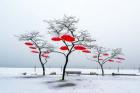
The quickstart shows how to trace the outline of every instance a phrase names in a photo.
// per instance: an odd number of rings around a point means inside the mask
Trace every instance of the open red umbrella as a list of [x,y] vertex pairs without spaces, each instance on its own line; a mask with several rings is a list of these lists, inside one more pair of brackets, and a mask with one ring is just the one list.
[[42,54],[41,56],[46,58],[50,57],[46,54]]
[[93,58],[97,58],[96,54],[95,56],[94,54]]
[[70,35],[65,34],[61,36],[61,39],[65,41],[71,42],[75,41],[75,38],[74,37]]
[[38,51],[34,50],[30,51],[33,53],[40,53]]
[[62,39],[58,37],[54,37],[52,38],[51,39],[51,40],[56,41],[60,41]]
[[74,45],[75,50],[85,50],[86,48],[84,46],[80,45],[76,45],[75,47]]
[[61,46],[60,49],[63,50],[67,50],[70,49],[66,46]]
[[114,59],[125,60],[125,58],[117,57]]
[[47,54],[51,53],[51,51],[50,51],[46,51],[42,53]]
[[109,56],[109,54],[108,53],[104,53],[103,56]]
[[26,42],[23,44],[28,45],[33,45],[33,43],[31,42]]
[[49,55],[44,53],[42,54],[40,55],[42,56]]
[[99,58],[99,60],[105,60],[103,58]]
[[42,57],[49,58],[49,56],[48,56],[44,56]]
[[114,60],[110,60],[112,59],[108,60],[108,62],[114,62]]
[[92,52],[88,50],[84,50],[82,52],[86,53],[90,53]]
[[35,49],[36,49],[36,47],[30,47],[28,48]]

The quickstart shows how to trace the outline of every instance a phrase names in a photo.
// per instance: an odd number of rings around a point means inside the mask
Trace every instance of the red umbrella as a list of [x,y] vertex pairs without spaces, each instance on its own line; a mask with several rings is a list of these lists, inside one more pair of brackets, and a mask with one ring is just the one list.
[[125,60],[125,58],[117,57],[114,59]]
[[60,41],[62,39],[58,37],[54,37],[52,38],[51,39],[51,40],[56,41]]
[[41,56],[47,58],[50,56]]
[[42,54],[41,56],[46,58],[50,57],[46,54]]
[[75,50],[85,50],[86,48],[85,47],[81,45],[76,45],[78,46],[74,46]]
[[109,56],[109,54],[108,53],[104,53],[103,56]]
[[36,47],[30,47],[28,48],[35,49],[36,49]]
[[97,58],[97,56],[93,56],[93,58]]
[[114,62],[114,60],[110,60],[112,59],[108,60],[108,62]]
[[82,52],[86,53],[90,53],[92,52],[88,50],[84,50]]
[[40,55],[42,56],[49,55],[44,53],[42,54]]
[[33,53],[40,53],[38,51],[34,50],[30,51]]
[[75,38],[69,35],[65,34],[66,35],[62,35],[61,38],[62,40],[66,41],[71,42],[75,41]]
[[33,45],[33,43],[31,42],[26,42],[23,44],[28,45]]
[[67,50],[70,49],[66,46],[61,46],[60,49],[63,50]]
[[49,58],[49,56],[48,56],[44,56],[42,57]]
[[51,52],[49,51],[46,51],[42,53],[46,54],[49,54]]
[[99,60],[105,60],[103,58],[99,58]]

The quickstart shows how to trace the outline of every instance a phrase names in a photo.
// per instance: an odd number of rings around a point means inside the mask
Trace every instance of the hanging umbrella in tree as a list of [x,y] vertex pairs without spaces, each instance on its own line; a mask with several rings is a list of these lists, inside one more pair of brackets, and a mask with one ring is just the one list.
[[66,79],[65,78],[65,73],[67,65],[69,61],[70,56],[73,52],[78,51],[84,53],[88,53],[91,51],[87,50],[92,47],[91,44],[91,43],[95,41],[95,40],[92,39],[90,35],[85,29],[85,31],[81,30],[80,32],[77,28],[76,24],[78,23],[78,19],[74,17],[70,16],[65,16],[61,19],[56,20],[58,19],[56,19],[48,21],[44,21],[47,22],[49,25],[48,30],[50,31],[48,31],[51,35],[55,35],[50,39],[55,42],[63,44],[61,45],[63,46],[58,46],[58,49],[54,49],[56,50],[52,52],[63,54],[65,58],[65,65],[64,63],[63,69],[62,80]]
[[94,46],[94,48],[92,48],[93,59],[92,57],[91,60],[97,62],[101,68],[102,76],[104,76],[104,64],[108,62],[110,63],[114,62],[118,62],[116,59],[126,60],[123,58],[117,57],[122,55],[122,50],[119,48],[113,49],[109,49],[102,47],[98,46]]
[[[16,36],[18,37],[20,41],[25,41],[25,43],[24,44],[29,47],[30,50],[31,48],[31,53],[38,54],[39,61],[41,65],[43,71],[43,75],[42,73],[43,77],[45,74],[45,65],[47,62],[47,58],[49,58],[48,54],[51,53],[52,49],[53,51],[53,46],[49,44],[45,41],[43,40],[41,34],[40,36],[39,32],[33,32],[26,34],[21,34],[20,36]],[[48,53],[46,56],[45,53],[48,52]],[[43,61],[43,59],[44,57],[45,61]]]

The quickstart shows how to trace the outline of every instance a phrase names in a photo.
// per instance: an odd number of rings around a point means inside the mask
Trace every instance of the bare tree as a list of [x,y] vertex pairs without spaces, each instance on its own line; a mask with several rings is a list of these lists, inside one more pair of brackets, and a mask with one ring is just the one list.
[[[45,41],[43,40],[41,34],[40,36],[39,32],[33,32],[26,34],[21,34],[20,36],[16,36],[18,37],[20,41],[26,41],[25,44],[30,46],[28,47],[32,49],[31,53],[32,52],[33,53],[37,53],[39,58],[39,61],[41,65],[43,72],[43,76],[45,76],[45,65],[47,62],[47,58],[49,58],[48,54],[52,51],[53,51],[53,46],[49,44]],[[44,57],[44,61],[43,59]]]
[[102,76],[104,76],[104,69],[103,65],[108,62],[114,62],[116,58],[117,59],[122,59],[123,61],[123,58],[117,57],[122,54],[122,52],[120,48],[113,49],[109,49],[102,47],[98,46],[94,46],[94,48],[92,48],[93,52],[93,59],[92,60],[98,63],[100,67],[102,72]]
[[49,24],[48,30],[49,28],[49,33],[53,35],[54,36],[56,36],[51,39],[54,41],[59,41],[64,45],[60,47],[60,49],[61,50],[57,49],[54,51],[52,52],[60,53],[64,55],[65,59],[65,63],[63,69],[63,71],[62,80],[66,79],[65,78],[65,73],[67,65],[69,61],[69,57],[73,52],[77,50],[81,51],[85,53],[87,53],[91,52],[87,49],[93,47],[91,46],[91,42],[96,41],[92,39],[89,34],[86,30],[84,31],[78,31],[76,24],[78,23],[78,19],[74,17],[70,16],[65,16],[61,19],[56,19],[47,21],[43,20]]

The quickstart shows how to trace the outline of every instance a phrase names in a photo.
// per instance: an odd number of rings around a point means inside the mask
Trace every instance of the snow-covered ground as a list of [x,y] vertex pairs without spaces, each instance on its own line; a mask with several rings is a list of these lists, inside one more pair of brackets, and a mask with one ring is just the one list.
[[[33,68],[0,68],[0,93],[140,93],[140,88],[139,90],[140,84],[140,76],[115,76],[107,75],[103,77],[99,75],[98,76],[94,75],[70,75],[66,76],[66,80],[65,81],[61,81],[61,68],[53,69],[54,68],[49,69],[45,69],[47,74],[45,77],[41,77],[39,74],[41,74],[41,69],[37,69],[37,71],[35,72]],[[84,73],[95,72],[100,74],[100,70],[90,69],[67,69],[70,70],[77,70],[82,71],[82,73]],[[120,73],[140,74],[137,70],[121,70]],[[117,73],[117,70],[105,70],[105,73],[110,74],[113,72]],[[58,74],[56,75],[48,75],[50,72],[55,72]],[[23,75],[21,74],[25,72],[27,72],[27,75]],[[39,75],[33,75],[36,73]]]

